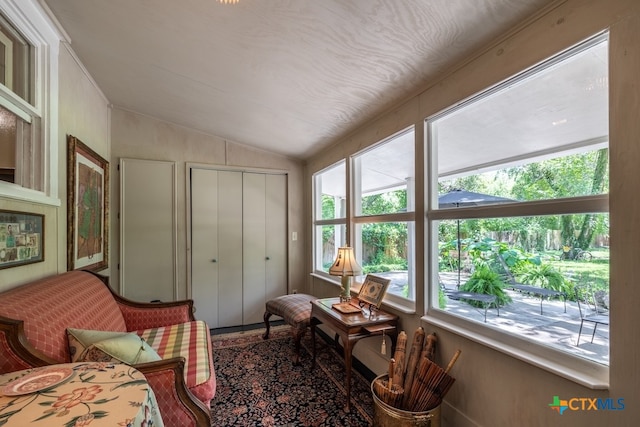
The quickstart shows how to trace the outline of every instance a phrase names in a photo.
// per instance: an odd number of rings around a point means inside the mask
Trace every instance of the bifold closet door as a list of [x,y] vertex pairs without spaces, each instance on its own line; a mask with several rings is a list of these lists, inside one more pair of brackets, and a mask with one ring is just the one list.
[[265,221],[266,225],[266,254],[271,258],[266,264],[265,302],[273,298],[286,294],[288,289],[287,282],[288,278],[287,271],[287,177],[286,175],[266,175]]
[[286,176],[257,173],[244,173],[243,180],[243,324],[261,323],[266,301],[271,298],[285,294],[287,289],[286,272]]
[[193,168],[191,172],[191,226],[192,296],[196,309],[196,318],[206,321],[210,328],[215,328],[240,325],[242,321],[242,289],[243,277],[242,262],[242,172],[222,171]]

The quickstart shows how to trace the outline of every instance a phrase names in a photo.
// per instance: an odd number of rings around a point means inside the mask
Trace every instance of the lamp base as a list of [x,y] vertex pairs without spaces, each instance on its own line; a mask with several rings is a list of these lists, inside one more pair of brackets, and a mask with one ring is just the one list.
[[350,288],[351,286],[351,276],[342,276],[341,282],[342,284],[342,289],[340,297],[340,301],[343,302],[350,302],[351,298]]

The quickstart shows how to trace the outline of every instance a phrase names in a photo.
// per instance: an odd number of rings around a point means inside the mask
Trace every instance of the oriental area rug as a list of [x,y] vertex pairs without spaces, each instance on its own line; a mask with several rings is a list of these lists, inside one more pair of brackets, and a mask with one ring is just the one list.
[[301,362],[300,366],[293,366],[292,357],[294,346],[289,325],[272,326],[269,340],[263,340],[264,329],[217,335],[212,335],[212,340],[217,382],[216,396],[211,404],[212,426],[368,426],[372,425],[373,407],[370,384],[361,374],[354,370],[352,374],[351,409],[348,414],[344,410],[346,400],[344,378],[344,360],[332,346],[318,336],[316,366],[312,367],[311,339],[308,331],[302,339]]

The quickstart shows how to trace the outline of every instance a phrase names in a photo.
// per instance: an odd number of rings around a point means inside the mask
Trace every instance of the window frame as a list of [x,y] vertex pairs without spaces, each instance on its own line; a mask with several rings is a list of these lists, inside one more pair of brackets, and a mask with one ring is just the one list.
[[438,305],[439,284],[438,271],[438,221],[443,220],[456,220],[568,214],[601,213],[610,214],[609,194],[605,194],[478,206],[461,207],[457,209],[438,209],[438,174],[437,145],[433,136],[433,123],[445,115],[469,103],[474,102],[543,69],[550,64],[556,62],[576,49],[608,39],[608,33],[601,33],[558,54],[541,64],[517,74],[513,77],[495,86],[482,91],[455,105],[425,119],[425,199],[426,205],[425,228],[426,287],[425,292],[425,314],[422,320],[526,362],[592,389],[609,389],[609,367],[535,342],[489,325],[476,322],[440,309]]
[[[312,226],[313,264],[312,269],[313,273],[326,279],[339,283],[335,278],[317,266],[322,264],[322,253],[318,253],[318,245],[321,240],[318,235],[317,228],[324,226],[345,226],[345,241],[349,243],[349,229],[347,222],[349,208],[348,185],[348,164],[345,158],[338,161],[316,172],[312,176],[312,207],[313,217]],[[328,219],[317,218],[322,211],[321,193],[318,193],[318,180],[322,174],[342,165],[345,167],[345,180],[344,184],[345,196],[345,216]],[[336,252],[334,256],[337,254],[337,247],[340,245],[336,245]]]
[[[417,291],[416,268],[417,259],[416,252],[416,211],[415,207],[416,193],[415,177],[416,165],[416,140],[417,130],[415,126],[411,125],[369,146],[365,149],[351,155],[349,172],[347,177],[351,187],[351,204],[353,215],[350,216],[350,221],[353,225],[352,243],[357,260],[361,263],[363,246],[357,225],[380,223],[406,223],[408,243],[409,247],[407,256],[408,268],[409,294],[407,298],[387,292],[384,298],[383,302],[407,312],[414,312],[416,308]],[[414,176],[412,182],[407,184],[407,192],[413,191],[413,197],[407,196],[407,211],[375,215],[356,215],[355,212],[359,212],[362,195],[360,190],[362,178],[359,165],[358,158],[375,149],[391,142],[413,131],[414,140],[413,151]],[[355,288],[359,289],[360,283],[356,283]]]
[[[39,130],[31,130],[38,135],[33,147],[36,153],[35,160],[42,165],[30,165],[27,181],[37,180],[35,184],[25,187],[21,185],[2,181],[0,185],[0,197],[56,206],[60,206],[58,186],[59,157],[58,130],[58,61],[60,41],[62,37],[41,6],[33,1],[7,0],[0,3],[0,11],[4,16],[24,37],[33,48],[32,67],[34,82],[32,90],[31,104],[8,89],[4,85],[0,85],[0,95],[3,105],[22,118],[28,117],[32,122],[39,123]],[[34,161],[34,157],[28,158],[24,156],[21,163]],[[31,187],[42,188],[37,190]]]
[[[358,261],[362,259],[361,254],[362,246],[355,236],[357,225],[370,223],[401,222],[408,223],[408,234],[412,233],[413,241],[410,247],[409,261],[413,267],[413,272],[409,277],[413,288],[408,295],[413,296],[412,300],[387,292],[382,303],[388,305],[401,312],[412,314],[416,312],[417,299],[421,295],[417,288],[419,269],[418,263],[422,263],[422,259],[418,257],[417,220],[417,209],[414,205],[409,212],[397,212],[380,215],[354,215],[355,209],[355,204],[356,187],[359,183],[359,177],[355,163],[355,158],[409,132],[413,132],[413,163],[414,177],[411,187],[414,193],[414,204],[417,200],[416,187],[417,156],[418,150],[417,142],[419,129],[413,123],[358,152],[352,154],[313,173],[311,178],[312,190],[312,234],[313,256],[312,275],[319,277],[340,286],[339,280],[318,268],[318,264],[321,260],[318,251],[318,238],[317,227],[329,225],[345,226],[345,242],[353,247]],[[336,166],[342,162],[345,166],[345,190],[346,198],[344,218],[318,219],[318,207],[321,202],[317,184],[318,176]],[[358,293],[361,283],[354,281],[352,285],[352,290]]]

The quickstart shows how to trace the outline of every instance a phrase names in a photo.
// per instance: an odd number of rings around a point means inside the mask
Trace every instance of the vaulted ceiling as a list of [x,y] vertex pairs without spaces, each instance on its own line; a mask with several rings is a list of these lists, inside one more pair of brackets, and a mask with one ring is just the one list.
[[444,72],[547,4],[551,0],[240,0],[235,4],[223,4],[215,0],[40,0],[46,4],[69,36],[72,48],[113,105],[234,141],[296,158],[305,159],[427,86]]

